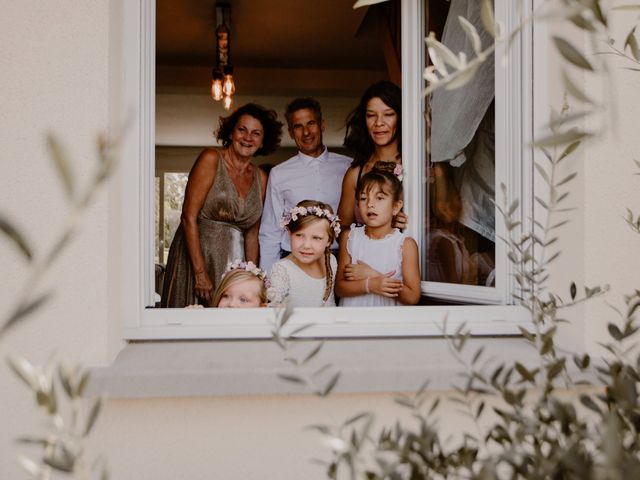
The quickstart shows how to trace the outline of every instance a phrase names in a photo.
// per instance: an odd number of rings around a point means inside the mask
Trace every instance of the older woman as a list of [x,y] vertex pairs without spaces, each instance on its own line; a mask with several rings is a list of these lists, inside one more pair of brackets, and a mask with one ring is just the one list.
[[267,155],[275,151],[279,144],[282,130],[282,125],[275,112],[255,104],[246,104],[235,111],[229,116],[221,119],[216,138],[222,145],[222,149],[207,148],[201,152],[190,172],[185,194],[180,225],[177,230],[170,248],[162,295],[161,307],[181,307],[197,303],[209,305],[212,295],[228,262],[240,257],[257,263],[259,255],[258,232],[267,179],[266,174],[251,163],[251,157],[259,155]]
[[[398,86],[388,81],[381,81],[369,86],[362,96],[358,105],[347,118],[344,145],[353,155],[354,159],[343,180],[342,191],[338,213],[343,225],[347,227],[353,223],[362,223],[355,199],[355,193],[361,177],[372,169],[377,162],[387,162],[401,165],[401,91]],[[394,218],[394,227],[405,228],[407,220],[406,215],[401,212]]]

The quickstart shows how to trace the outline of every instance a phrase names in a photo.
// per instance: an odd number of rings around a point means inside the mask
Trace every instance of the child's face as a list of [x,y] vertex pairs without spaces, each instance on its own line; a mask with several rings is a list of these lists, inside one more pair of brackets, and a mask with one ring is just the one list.
[[402,201],[394,201],[392,194],[388,188],[381,188],[380,185],[374,184],[367,190],[363,190],[360,194],[358,201],[358,205],[365,224],[370,227],[376,227],[391,224],[393,217],[399,212],[402,207]]
[[320,219],[310,223],[302,229],[290,234],[291,251],[296,260],[303,264],[311,264],[323,258],[325,250],[331,243],[329,237],[327,220]]
[[257,277],[255,280],[250,279],[231,285],[222,295],[218,304],[218,308],[257,308],[262,306],[260,296],[261,282]]

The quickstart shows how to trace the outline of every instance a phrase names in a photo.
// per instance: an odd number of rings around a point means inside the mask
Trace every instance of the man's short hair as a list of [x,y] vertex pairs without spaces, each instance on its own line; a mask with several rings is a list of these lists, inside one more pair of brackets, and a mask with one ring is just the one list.
[[305,97],[301,98],[296,98],[286,106],[285,116],[289,130],[292,128],[292,115],[297,111],[303,109],[308,109],[312,110],[318,122],[322,122],[322,113],[320,103],[315,99],[311,97]]

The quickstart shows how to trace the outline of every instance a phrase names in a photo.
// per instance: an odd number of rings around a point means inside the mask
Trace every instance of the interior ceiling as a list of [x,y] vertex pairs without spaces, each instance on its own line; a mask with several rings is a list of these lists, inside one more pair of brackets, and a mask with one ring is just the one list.
[[[356,35],[367,9],[352,10],[353,0],[233,0],[229,2],[231,9],[231,60],[234,67],[257,68],[341,69],[346,70],[385,70],[385,62],[379,38],[375,35]],[[214,60],[215,0],[157,0],[157,19],[156,57],[159,65],[211,66]]]

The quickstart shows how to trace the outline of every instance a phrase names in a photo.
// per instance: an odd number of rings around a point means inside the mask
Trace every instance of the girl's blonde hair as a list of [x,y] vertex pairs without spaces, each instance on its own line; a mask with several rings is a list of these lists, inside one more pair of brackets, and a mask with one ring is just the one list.
[[213,296],[211,306],[217,308],[225,291],[232,286],[239,283],[249,280],[254,280],[260,283],[259,297],[262,305],[267,304],[267,289],[263,280],[261,279],[252,272],[241,269],[235,269],[226,273],[221,280]]
[[[309,214],[304,216],[298,215],[296,220],[290,220],[286,227],[290,233],[295,233],[300,230],[313,223],[320,221],[326,222],[329,241],[324,253],[325,267],[325,289],[323,297],[323,302],[327,301],[333,289],[334,278],[330,260],[331,256],[330,248],[336,238],[335,232],[331,225],[330,221],[325,217],[320,217],[313,214]],[[333,214],[333,210],[331,206],[322,202],[314,200],[304,200],[295,205],[298,207],[317,207],[328,211]]]

